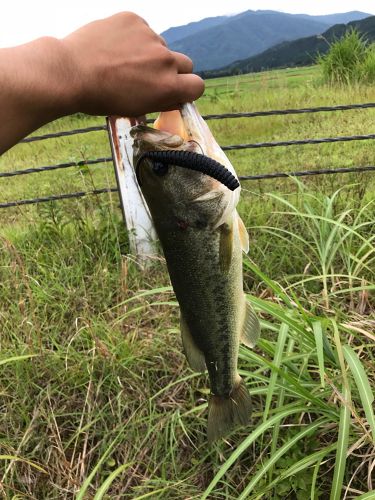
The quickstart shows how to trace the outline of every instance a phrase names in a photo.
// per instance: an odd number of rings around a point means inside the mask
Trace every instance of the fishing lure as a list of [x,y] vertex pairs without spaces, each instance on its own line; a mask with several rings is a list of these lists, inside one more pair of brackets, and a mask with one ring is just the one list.
[[233,191],[240,186],[239,182],[233,174],[224,166],[215,160],[207,156],[197,153],[189,151],[175,151],[151,151],[143,153],[139,158],[136,165],[136,174],[138,182],[141,185],[139,170],[141,162],[147,158],[153,160],[153,171],[159,175],[165,175],[170,164],[181,167],[200,172],[213,178],[219,181],[229,189]]

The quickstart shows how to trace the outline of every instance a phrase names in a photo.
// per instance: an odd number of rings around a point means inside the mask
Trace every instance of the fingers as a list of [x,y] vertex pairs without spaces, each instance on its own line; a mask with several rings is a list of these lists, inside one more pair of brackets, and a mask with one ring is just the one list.
[[[145,21],[135,14],[125,12],[83,27],[64,40],[65,50],[73,64],[76,83],[73,99],[78,110],[91,114],[120,114],[132,116],[168,109],[176,109],[182,103],[198,99],[204,91],[204,82],[199,76],[192,74],[193,64],[190,58],[183,54],[169,50],[164,39],[150,28]],[[103,79],[103,74],[108,76]]]
[[193,63],[191,59],[187,56],[184,54],[177,52],[171,51],[174,57],[177,64],[178,73],[192,73],[193,69]]
[[162,36],[158,35],[157,36],[161,44],[165,47],[167,47],[167,44],[165,40]]
[[[164,105],[168,107],[172,104],[172,109],[176,109],[176,105],[180,103],[195,101],[203,94],[205,86],[204,81],[197,75],[192,73],[193,69],[193,63],[191,59],[184,54],[178,52],[170,51],[169,53],[173,56],[175,65],[174,70],[178,73],[174,78],[170,80],[170,84],[173,80],[172,86],[170,86],[168,90],[169,104],[167,101]],[[170,98],[174,101],[171,104]]]
[[178,94],[177,99],[179,103],[190,102],[197,100],[203,93],[205,88],[205,84],[203,80],[197,75],[193,74],[181,74],[177,76]]

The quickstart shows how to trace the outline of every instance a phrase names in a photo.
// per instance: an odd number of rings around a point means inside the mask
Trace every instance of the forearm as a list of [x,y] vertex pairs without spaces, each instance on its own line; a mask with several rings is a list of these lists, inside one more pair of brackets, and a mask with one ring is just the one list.
[[70,68],[73,64],[69,59],[69,55],[59,40],[45,37],[19,47],[0,49],[0,154],[12,146],[22,138],[46,123],[66,114],[75,112],[74,101],[74,75]]
[[176,109],[180,103],[195,100],[203,93],[205,83],[196,75],[191,74],[193,62],[186,56],[169,50],[165,45],[164,40],[151,30],[145,21],[133,13],[124,12],[86,25],[62,40],[46,37],[18,47],[0,50],[0,154],[15,144],[23,137],[45,124],[62,116],[79,112],[97,115],[112,115],[139,116],[150,112]]

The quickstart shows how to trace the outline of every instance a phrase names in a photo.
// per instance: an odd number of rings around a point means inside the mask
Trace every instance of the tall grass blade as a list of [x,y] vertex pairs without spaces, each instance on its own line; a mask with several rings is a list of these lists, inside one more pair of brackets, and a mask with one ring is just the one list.
[[118,476],[129,467],[133,464],[132,463],[128,463],[120,466],[113,471],[99,488],[96,493],[94,497],[94,500],[102,500],[104,496],[114,480],[115,480],[117,476]]
[[304,412],[307,408],[304,406],[297,406],[297,407],[285,409],[280,409],[279,413],[273,416],[268,420],[257,427],[234,451],[226,461],[220,468],[203,494],[201,500],[207,499],[212,491],[220,481],[221,479],[230,468],[248,447],[260,436],[272,428],[274,424],[287,417],[294,414]]
[[[175,483],[172,485],[168,485],[162,488],[148,492],[139,496],[135,496],[133,500],[143,500],[147,498],[156,498],[156,494],[162,493],[166,491],[172,487],[172,486],[175,487],[179,484],[183,483],[186,480],[182,480]],[[168,498],[166,497],[158,496],[160,497],[158,498]]]
[[320,468],[322,460],[321,458],[316,464],[314,467],[311,486],[311,500],[317,500],[318,498],[318,492],[316,486],[318,475]]
[[267,472],[288,450],[302,439],[315,431],[323,424],[329,421],[329,420],[325,418],[321,418],[316,421],[308,426],[298,433],[291,439],[286,442],[282,447],[278,449],[276,453],[271,456],[269,460],[266,461],[258,472],[251,480],[238,498],[238,500],[246,500],[251,492],[255,486]]
[[[347,404],[343,403],[342,404],[340,415],[339,431],[337,441],[338,445],[336,454],[336,458],[331,492],[330,496],[330,500],[340,500],[342,496],[343,481],[345,472],[346,462],[346,457],[348,449],[350,420],[351,413]],[[344,382],[343,389],[343,395],[345,402],[350,401],[350,390]]]
[[24,458],[12,455],[0,455],[0,460],[8,460],[21,462],[26,464],[34,468],[43,473],[48,474],[48,472],[38,464],[34,462]]
[[26,355],[22,355],[9,357],[4,359],[0,359],[0,366],[6,364],[24,360],[27,359],[33,358],[39,356],[39,354],[30,354]]
[[[273,361],[274,366],[280,368],[282,360],[284,348],[287,337],[289,326],[283,323],[280,328]],[[267,395],[264,412],[263,421],[267,421],[269,411],[274,394],[275,386],[278,375],[278,371],[272,371],[268,388]]]
[[375,490],[372,490],[368,492],[361,495],[357,497],[356,496],[357,500],[374,500],[375,498]]
[[76,500],[84,500],[87,498],[86,494],[92,480],[106,459],[114,452],[114,448],[116,444],[120,439],[124,437],[120,431],[115,439],[109,445],[106,450],[83,483],[76,496]]
[[373,440],[375,443],[375,420],[373,408],[374,399],[374,395],[371,389],[370,383],[364,368],[356,353],[349,345],[345,345],[343,348],[345,358],[353,375],[357,388],[359,392],[363,408],[372,433]]
[[282,298],[286,305],[293,307],[290,299],[288,296],[276,282],[265,275],[257,266],[253,264],[249,258],[244,259],[244,263],[245,267],[249,268],[252,272],[262,279],[275,293],[278,297]]
[[163,286],[165,287],[160,287],[148,290],[138,293],[131,297],[123,301],[118,303],[114,306],[112,308],[108,309],[110,311],[123,306],[133,301],[139,300],[141,298],[167,292],[172,292],[172,287],[170,286]]
[[315,339],[319,369],[320,378],[322,387],[325,387],[324,372],[324,357],[323,336],[323,332],[322,325],[321,321],[314,321],[312,325]]
[[289,477],[294,476],[300,472],[314,465],[319,466],[324,457],[335,450],[337,447],[337,443],[333,443],[333,444],[307,456],[293,464],[293,465],[286,470],[284,470],[271,482],[266,485],[263,489],[256,493],[250,498],[263,498],[263,495],[268,491],[276,487],[279,482],[281,482]]
[[313,395],[310,388],[307,388],[300,383],[299,378],[289,373],[285,370],[277,368],[275,365],[266,359],[249,350],[247,352],[242,352],[244,358],[257,361],[261,366],[263,365],[278,373],[280,377],[286,381],[289,385],[285,384],[284,386],[286,390],[309,402],[313,403],[323,411],[333,412],[332,407],[322,399]]
[[[274,427],[272,433],[272,440],[270,452],[271,457],[275,453],[278,445],[279,437],[281,422],[277,422]],[[279,395],[277,401],[277,408],[284,406],[285,396],[285,388],[282,386],[279,390]],[[295,341],[292,337],[289,337],[288,344],[286,350],[286,356],[290,356],[293,352]],[[269,479],[271,482],[273,475],[273,465],[269,470]]]
[[[279,320],[279,321],[287,324],[298,333],[303,337],[306,337],[306,332],[305,327],[301,326],[301,322],[291,317],[291,315],[282,307],[278,305],[265,300],[255,296],[247,295],[247,299],[258,309],[263,311],[273,316],[274,318]],[[314,345],[310,342],[311,347]],[[308,342],[309,340],[307,337],[306,339]]]

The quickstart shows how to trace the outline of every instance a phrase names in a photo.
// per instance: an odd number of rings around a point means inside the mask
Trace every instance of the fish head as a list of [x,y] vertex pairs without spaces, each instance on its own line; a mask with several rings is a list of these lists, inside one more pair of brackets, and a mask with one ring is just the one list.
[[234,168],[214,138],[210,130],[193,103],[186,103],[178,110],[160,113],[152,128],[140,124],[130,131],[134,140],[133,151],[139,185],[152,213],[166,207],[177,209],[186,215],[197,210],[202,212],[207,223],[216,227],[225,221],[233,212],[239,200],[240,187],[233,192],[219,181],[203,173],[179,166],[172,163],[163,165],[147,157],[144,153],[160,151],[188,151],[209,157],[221,164],[237,178]]

